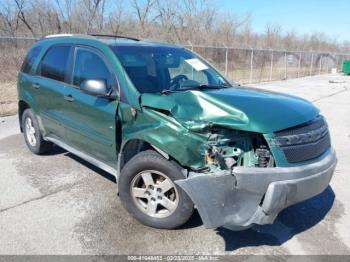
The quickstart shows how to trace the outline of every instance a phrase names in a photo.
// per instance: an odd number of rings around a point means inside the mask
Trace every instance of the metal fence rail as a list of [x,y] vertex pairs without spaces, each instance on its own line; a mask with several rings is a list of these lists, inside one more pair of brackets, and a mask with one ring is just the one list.
[[[183,46],[199,54],[206,59],[230,79],[235,82],[242,83],[253,83],[267,81],[279,80],[330,73],[333,67],[340,71],[344,60],[350,58],[350,54],[322,52],[288,51],[282,50],[262,49],[250,48],[228,47],[224,46],[220,47],[185,44]],[[25,55],[30,46],[38,39],[26,37],[22,37],[0,36],[0,80],[2,84],[0,90],[0,110],[2,115],[10,103],[16,103],[16,94],[15,85],[17,73],[23,61]]]

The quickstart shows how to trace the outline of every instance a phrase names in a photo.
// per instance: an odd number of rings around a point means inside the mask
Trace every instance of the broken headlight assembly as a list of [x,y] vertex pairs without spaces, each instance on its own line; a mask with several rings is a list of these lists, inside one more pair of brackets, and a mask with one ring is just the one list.
[[265,140],[261,134],[256,133],[221,129],[215,129],[211,131],[205,155],[206,165],[211,170],[229,170],[236,166],[253,167],[267,168],[268,167],[274,167],[274,159]]

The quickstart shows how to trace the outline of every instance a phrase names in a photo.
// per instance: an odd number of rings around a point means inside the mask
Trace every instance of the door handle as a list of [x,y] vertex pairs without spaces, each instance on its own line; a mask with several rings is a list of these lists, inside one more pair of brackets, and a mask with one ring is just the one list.
[[69,102],[73,102],[74,101],[74,97],[73,99],[72,95],[66,95],[65,94],[64,99]]
[[38,83],[33,83],[33,85],[32,86],[37,89],[41,88],[40,87],[40,84]]

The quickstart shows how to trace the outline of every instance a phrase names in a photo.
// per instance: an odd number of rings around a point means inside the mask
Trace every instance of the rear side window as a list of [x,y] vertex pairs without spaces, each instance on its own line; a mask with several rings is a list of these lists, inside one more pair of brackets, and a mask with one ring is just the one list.
[[40,69],[40,75],[44,77],[64,82],[66,72],[68,64],[69,56],[71,48],[70,46],[55,46],[50,48],[48,52],[46,54],[41,62]]
[[107,66],[102,58],[96,53],[87,49],[82,48],[78,48],[76,54],[74,69],[73,74],[73,85],[80,87],[81,83],[86,80],[104,80],[107,86],[111,85],[113,82],[113,77]]
[[39,54],[42,49],[42,47],[40,46],[38,46],[31,49],[30,50],[26,56],[24,61],[21,67],[21,72],[26,73],[30,73],[31,70],[35,61],[35,60]]

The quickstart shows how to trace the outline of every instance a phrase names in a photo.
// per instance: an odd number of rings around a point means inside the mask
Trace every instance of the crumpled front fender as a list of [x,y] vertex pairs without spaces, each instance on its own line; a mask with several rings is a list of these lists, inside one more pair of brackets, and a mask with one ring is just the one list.
[[177,161],[183,166],[193,169],[203,168],[205,164],[205,159],[204,157],[205,149],[208,138],[207,134],[199,134],[189,131],[185,128],[172,117],[165,114],[149,108],[143,108],[142,112],[137,112],[136,117],[124,117],[130,112],[130,108],[122,104],[120,108],[121,119],[124,119],[122,130],[122,137],[121,152],[127,143],[133,140],[140,140],[146,142],[155,147],[163,151]]

